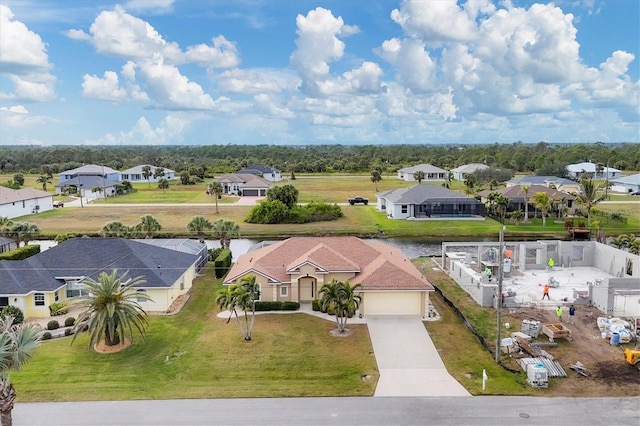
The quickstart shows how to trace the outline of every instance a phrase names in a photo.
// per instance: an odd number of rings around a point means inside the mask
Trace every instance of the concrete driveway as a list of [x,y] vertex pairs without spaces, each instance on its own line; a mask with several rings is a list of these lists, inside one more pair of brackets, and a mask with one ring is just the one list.
[[416,316],[368,316],[366,320],[380,375],[374,396],[378,397],[401,396],[471,396],[468,392],[448,373],[433,343],[420,318]]

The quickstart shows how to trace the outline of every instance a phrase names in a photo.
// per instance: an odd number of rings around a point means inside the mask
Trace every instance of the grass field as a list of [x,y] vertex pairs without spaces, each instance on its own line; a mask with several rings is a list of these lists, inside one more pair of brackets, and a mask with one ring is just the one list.
[[[138,337],[130,348],[115,354],[98,354],[88,349],[86,336],[82,336],[70,347],[70,337],[48,341],[35,351],[32,361],[12,377],[20,402],[55,401],[257,397],[314,396],[371,396],[379,377],[366,325],[348,325],[353,332],[348,338],[334,338],[329,333],[335,323],[300,313],[257,315],[252,342],[245,343],[236,324],[217,317],[218,310],[214,303],[216,291],[221,287],[220,281],[212,279],[212,272],[195,281],[191,299],[180,313],[174,316],[150,316],[148,337],[143,341]],[[371,380],[363,381],[363,375],[371,375]]]

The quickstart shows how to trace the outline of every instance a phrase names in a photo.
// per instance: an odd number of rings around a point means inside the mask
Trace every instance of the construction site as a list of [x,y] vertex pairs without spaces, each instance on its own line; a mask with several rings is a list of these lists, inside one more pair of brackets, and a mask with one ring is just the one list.
[[[589,395],[594,392],[590,387],[603,385],[616,387],[619,391],[640,394],[640,256],[592,241],[554,241],[498,242],[461,242],[443,243],[441,266],[453,280],[478,304],[484,307],[499,309],[502,317],[500,349],[507,364],[526,373],[528,383],[533,387],[545,388],[549,386],[549,379],[570,377],[575,380],[553,380],[554,394],[572,396]],[[575,377],[580,377],[580,386],[576,387]]]

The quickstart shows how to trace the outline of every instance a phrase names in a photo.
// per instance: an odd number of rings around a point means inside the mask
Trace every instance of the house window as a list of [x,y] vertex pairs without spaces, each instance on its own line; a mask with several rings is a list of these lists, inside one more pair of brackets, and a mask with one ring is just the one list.
[[280,296],[283,297],[288,297],[288,287],[284,286],[281,286],[280,289]]
[[67,298],[71,298],[83,295],[89,295],[88,291],[83,289],[84,288],[80,281],[69,281],[66,285],[66,296]]
[[184,282],[184,278],[182,278],[180,284],[180,290],[184,290],[185,286]]
[[54,300],[57,302],[59,299],[59,294],[57,290],[54,294]]
[[572,249],[572,258],[571,256],[572,261],[582,261],[583,259],[584,251],[584,247],[582,246],[573,246]]
[[147,290],[145,289],[137,289],[136,291],[137,299],[136,297],[137,302],[143,302],[147,300],[144,296],[137,296],[145,294],[146,296]]
[[406,205],[401,205],[401,211],[404,215],[405,214],[408,212],[408,206]]
[[45,297],[43,293],[35,293],[34,296],[35,306],[44,306],[45,304]]

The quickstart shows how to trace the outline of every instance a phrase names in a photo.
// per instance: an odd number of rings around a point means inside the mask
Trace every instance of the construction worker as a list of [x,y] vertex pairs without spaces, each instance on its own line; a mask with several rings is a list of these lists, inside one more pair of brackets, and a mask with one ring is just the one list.
[[556,310],[556,314],[558,318],[559,322],[563,322],[562,319],[562,317],[563,311],[561,306],[558,306]]
[[484,271],[488,278],[489,283],[490,282],[492,277],[492,272],[490,268],[488,267],[486,267]]
[[549,285],[547,284],[546,283],[543,289],[543,295],[542,299],[543,301],[546,296],[547,300],[550,300],[549,291]]
[[547,265],[548,266],[548,270],[551,271],[555,264],[554,260],[551,258],[549,258]]

